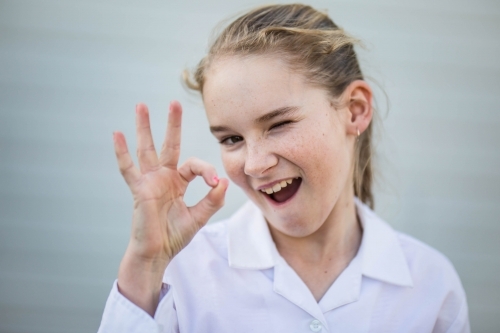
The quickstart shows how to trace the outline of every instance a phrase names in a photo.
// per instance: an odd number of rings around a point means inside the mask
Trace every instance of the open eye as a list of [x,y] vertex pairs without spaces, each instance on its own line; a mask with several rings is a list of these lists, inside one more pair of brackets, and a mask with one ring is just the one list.
[[223,138],[220,142],[220,144],[225,145],[229,145],[227,146],[233,145],[243,140],[243,137],[239,136],[228,136],[230,137]]

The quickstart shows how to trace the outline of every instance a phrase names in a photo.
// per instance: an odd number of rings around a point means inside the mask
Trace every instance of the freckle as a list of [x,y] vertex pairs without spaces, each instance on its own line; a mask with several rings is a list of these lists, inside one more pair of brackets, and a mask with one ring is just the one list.
[[325,275],[327,272],[328,271],[324,271]]

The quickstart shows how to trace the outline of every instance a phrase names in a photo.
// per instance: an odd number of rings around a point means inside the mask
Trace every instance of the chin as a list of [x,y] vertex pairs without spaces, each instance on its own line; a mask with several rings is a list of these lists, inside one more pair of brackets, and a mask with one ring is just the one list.
[[319,221],[319,219],[311,218],[311,216],[301,218],[296,214],[291,213],[291,216],[277,216],[274,214],[270,217],[265,216],[266,220],[271,227],[281,233],[290,237],[300,238],[309,236],[318,230],[321,226],[321,224],[317,225],[317,223],[311,223],[311,221]]

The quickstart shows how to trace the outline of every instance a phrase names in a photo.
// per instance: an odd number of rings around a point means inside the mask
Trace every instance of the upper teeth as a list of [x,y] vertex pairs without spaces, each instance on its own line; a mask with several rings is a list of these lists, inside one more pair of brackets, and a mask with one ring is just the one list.
[[292,183],[293,179],[294,178],[289,178],[291,179],[284,180],[278,183],[277,183],[271,187],[266,188],[259,190],[266,193],[269,194],[275,193],[279,191],[283,188]]

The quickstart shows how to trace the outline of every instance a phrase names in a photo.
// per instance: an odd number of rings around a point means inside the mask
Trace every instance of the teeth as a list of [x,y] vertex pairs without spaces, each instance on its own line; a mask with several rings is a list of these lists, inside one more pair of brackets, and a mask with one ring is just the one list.
[[[280,190],[293,182],[293,179],[286,179],[288,180],[284,180],[279,183],[278,183],[271,187],[265,189],[261,189],[261,192],[268,193],[266,194],[271,194],[277,192],[281,191]],[[299,178],[294,178],[297,179]]]

